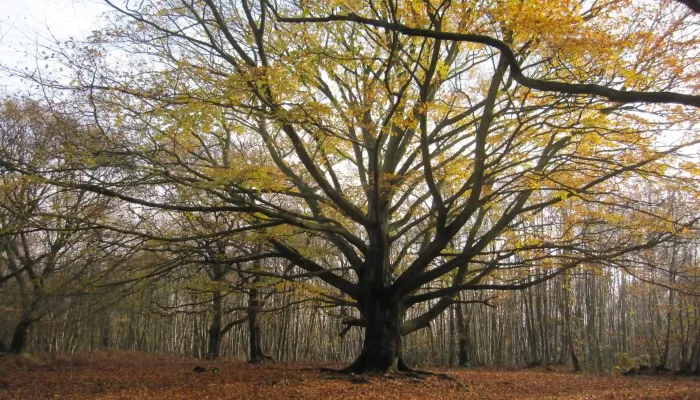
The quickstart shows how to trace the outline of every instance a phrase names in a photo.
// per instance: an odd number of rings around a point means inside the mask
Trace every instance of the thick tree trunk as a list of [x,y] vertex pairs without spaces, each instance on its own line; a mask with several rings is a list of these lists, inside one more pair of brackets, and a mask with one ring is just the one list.
[[216,290],[213,295],[212,299],[213,307],[213,318],[209,330],[209,337],[207,357],[209,359],[217,359],[220,355],[222,332],[222,296],[220,290]]
[[463,304],[458,304],[456,309],[457,317],[458,346],[458,367],[468,367],[470,362],[469,357],[470,348],[469,331],[469,319],[464,317]]
[[458,367],[469,367],[469,354],[470,348],[469,343],[469,339],[465,337],[459,337],[459,352]]
[[21,318],[15,329],[12,340],[9,350],[10,353],[19,354],[25,351],[27,346],[27,341],[29,329],[35,320],[27,313],[24,313]]
[[111,317],[109,312],[105,312],[103,321],[101,343],[103,349],[109,348],[110,344],[111,322]]
[[400,316],[398,302],[389,301],[380,297],[372,301],[369,296],[363,306],[363,318],[365,326],[365,333],[362,350],[359,356],[346,371],[355,373],[376,372],[389,372],[407,368],[400,359],[401,353]]
[[265,359],[261,344],[261,332],[259,324],[257,320],[257,312],[254,311],[249,313],[249,317],[248,321],[249,325],[249,362],[253,363],[261,361]]
[[402,360],[402,345],[401,326],[403,310],[400,305],[400,299],[389,289],[392,284],[391,270],[387,223],[388,203],[379,196],[370,198],[369,215],[376,215],[376,221],[385,221],[376,225],[369,233],[369,247],[365,261],[358,273],[358,286],[357,301],[364,327],[364,337],[360,354],[353,364],[346,369],[347,372],[362,373],[373,372],[384,373],[402,370],[410,370]]
[[258,289],[252,288],[249,293],[248,315],[249,337],[249,362],[254,363],[266,360],[271,360],[272,358],[264,353],[262,348],[260,323],[258,319],[260,306],[259,293]]

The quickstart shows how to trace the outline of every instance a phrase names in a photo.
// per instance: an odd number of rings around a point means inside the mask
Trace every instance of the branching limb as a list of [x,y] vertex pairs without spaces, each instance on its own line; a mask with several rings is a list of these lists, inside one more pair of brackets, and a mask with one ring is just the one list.
[[[580,84],[536,79],[525,76],[515,53],[505,42],[487,35],[452,32],[444,32],[420,28],[410,27],[403,24],[376,19],[362,17],[354,13],[346,15],[330,15],[323,17],[288,17],[276,16],[280,22],[293,23],[320,23],[346,21],[376,27],[401,33],[408,36],[430,38],[438,40],[458,41],[482,44],[499,50],[507,63],[510,69],[512,79],[522,85],[536,90],[563,93],[602,96],[613,102],[626,103],[669,103],[685,105],[700,108],[700,96],[666,91],[658,92],[618,90],[595,84]],[[699,5],[697,0],[679,0],[693,9]]]

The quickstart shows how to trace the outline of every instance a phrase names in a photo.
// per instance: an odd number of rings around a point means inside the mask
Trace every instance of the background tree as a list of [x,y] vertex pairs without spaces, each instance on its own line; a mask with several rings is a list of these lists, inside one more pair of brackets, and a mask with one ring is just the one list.
[[[101,273],[100,269],[109,269],[110,260],[116,263],[116,249],[109,241],[113,239],[92,228],[92,221],[102,217],[111,201],[88,191],[58,188],[32,177],[5,170],[0,172],[0,259],[2,263],[1,288],[15,294],[20,303],[13,301],[7,304],[18,305],[20,314],[13,333],[9,351],[17,354],[25,350],[29,328],[48,314],[49,304],[59,298],[89,290]],[[2,149],[0,155],[3,159],[28,165],[48,171],[51,178],[76,183],[80,181],[81,173],[65,168],[62,150],[64,143],[62,139],[66,133],[79,134],[81,129],[74,120],[51,110],[35,102],[5,100],[0,107],[0,141]]]

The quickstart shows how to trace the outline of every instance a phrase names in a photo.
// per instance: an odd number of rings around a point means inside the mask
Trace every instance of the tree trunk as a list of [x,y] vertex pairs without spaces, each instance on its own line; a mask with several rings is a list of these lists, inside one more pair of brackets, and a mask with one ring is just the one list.
[[25,351],[27,346],[28,331],[34,321],[34,320],[27,311],[22,316],[20,320],[15,329],[10,347],[8,352],[15,354],[19,354]]
[[388,300],[379,296],[374,301],[368,296],[362,305],[365,328],[365,333],[362,350],[359,356],[351,366],[347,368],[348,372],[360,373],[371,372],[387,372],[408,369],[401,359],[400,315],[398,302]]
[[109,348],[110,343],[111,323],[111,316],[109,312],[105,312],[102,329],[102,335],[101,340],[102,348],[105,349]]
[[[666,322],[666,333],[663,353],[662,353],[659,364],[656,368],[665,369],[668,363],[671,344],[671,331],[673,322],[672,319],[672,312],[674,307],[675,293],[674,289],[668,289],[669,303],[668,302],[669,307],[667,311]],[[675,276],[674,272],[676,253],[676,248],[675,243],[672,249],[671,269],[669,271],[669,278],[671,286],[675,286]]]
[[359,275],[359,283],[358,304],[361,317],[364,323],[364,337],[361,353],[351,366],[345,369],[349,372],[359,373],[372,372],[394,372],[400,370],[410,370],[401,359],[401,350],[402,340],[400,328],[402,316],[399,299],[392,295],[388,289],[391,285],[389,256],[386,231],[386,226],[381,226],[375,231],[370,232],[370,248],[364,265]]
[[[572,308],[571,300],[574,295],[573,290],[574,289],[572,279],[572,270],[566,270],[563,276],[564,280],[562,287],[563,291],[563,300],[564,322],[563,332],[565,333],[564,342],[561,346],[567,346],[575,372],[579,372],[581,371],[579,360],[576,354],[576,350],[574,334],[572,325],[571,306]],[[568,215],[564,214],[564,218],[566,219]],[[580,294],[580,290],[576,292]],[[578,303],[580,305],[580,299]]]
[[267,355],[263,352],[261,341],[261,330],[258,318],[260,306],[259,294],[259,290],[253,287],[249,292],[248,316],[249,336],[249,362],[254,363],[266,360],[271,360],[271,357]]
[[580,367],[578,358],[575,351],[573,332],[571,324],[571,316],[569,300],[571,285],[571,277],[570,272],[566,272],[566,277],[564,299],[564,311],[566,336],[566,340],[571,358],[574,369],[576,372],[580,372]]
[[220,290],[215,290],[212,297],[213,313],[213,318],[209,330],[209,342],[207,356],[208,359],[217,359],[220,355],[222,332],[222,296]]
[[458,351],[459,354],[458,359],[458,367],[469,367],[469,353],[470,349],[469,342],[469,319],[465,317],[462,303],[458,303],[456,309],[457,317]]
[[454,316],[457,309],[451,305],[448,309],[449,313],[449,331],[448,354],[448,365],[453,367],[455,360],[455,325]]

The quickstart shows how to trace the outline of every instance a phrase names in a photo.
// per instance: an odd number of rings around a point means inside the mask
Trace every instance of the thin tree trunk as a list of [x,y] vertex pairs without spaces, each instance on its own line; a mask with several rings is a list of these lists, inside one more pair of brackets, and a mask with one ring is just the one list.
[[576,372],[580,372],[580,367],[578,358],[576,354],[574,343],[573,332],[571,322],[570,301],[569,297],[570,295],[569,291],[571,288],[571,273],[566,271],[566,278],[564,300],[564,314],[565,318],[566,330],[566,340],[571,358],[574,369]]

